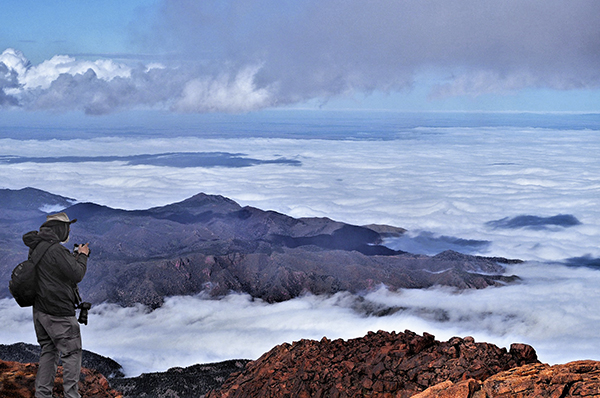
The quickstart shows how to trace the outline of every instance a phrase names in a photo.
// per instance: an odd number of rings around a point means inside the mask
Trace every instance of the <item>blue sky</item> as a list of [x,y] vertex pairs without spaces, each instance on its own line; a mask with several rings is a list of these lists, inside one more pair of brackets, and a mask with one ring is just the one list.
[[104,1],[71,0],[47,1],[25,0],[6,2],[2,6],[2,13],[0,13],[0,46],[2,50],[11,47],[22,51],[32,63],[40,63],[58,54],[74,54],[95,53],[112,54],[125,53],[136,50],[131,37],[131,25],[144,14],[144,10],[149,9],[156,3],[148,0]]
[[251,112],[275,108],[340,109],[370,109],[412,111],[478,111],[600,112],[600,4],[593,0],[560,1],[512,0],[482,2],[473,0],[421,2],[417,1],[307,0],[234,0],[74,1],[43,2],[26,0],[3,4],[0,23],[0,112],[22,109],[32,111],[83,112],[90,115],[102,115],[134,109],[152,109],[178,113]]

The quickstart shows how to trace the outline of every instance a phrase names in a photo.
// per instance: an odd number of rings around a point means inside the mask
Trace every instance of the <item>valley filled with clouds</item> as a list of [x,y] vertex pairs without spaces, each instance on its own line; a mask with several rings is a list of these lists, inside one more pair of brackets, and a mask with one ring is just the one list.
[[[507,347],[515,341],[533,345],[543,362],[560,363],[580,359],[600,359],[598,299],[599,267],[600,112],[600,37],[598,33],[600,4],[597,0],[395,1],[164,0],[93,3],[77,1],[45,2],[24,1],[4,3],[0,19],[0,189],[32,187],[75,200],[123,209],[144,209],[179,202],[200,192],[228,197],[238,203],[297,217],[326,217],[354,225],[385,224],[408,229],[405,235],[384,241],[390,248],[432,255],[448,249],[470,254],[525,260],[506,267],[506,274],[520,277],[518,284],[462,292],[448,288],[390,291],[383,286],[373,291],[302,297],[271,305],[243,294],[231,294],[214,301],[204,295],[167,298],[162,307],[98,305],[91,310],[89,325],[82,327],[84,348],[119,361],[129,376],[195,364],[238,358],[255,359],[275,345],[300,339],[355,338],[376,330],[428,332],[440,340],[465,336]],[[0,343],[36,342],[29,309],[20,308],[10,298],[0,299]]]
[[[233,294],[217,300],[202,296],[170,297],[161,308],[153,310],[140,305],[126,308],[104,303],[91,310],[88,325],[81,328],[86,349],[114,359],[123,366],[128,377],[147,372],[164,371],[171,367],[214,362],[230,359],[256,359],[276,345],[302,339],[341,338],[345,339],[363,337],[367,332],[381,330],[402,332],[407,329],[420,334],[427,331],[443,342],[454,336],[473,336],[478,341],[490,342],[504,348],[515,342],[531,344],[536,350],[541,361],[553,364],[582,359],[598,359],[600,340],[596,332],[600,326],[600,317],[595,311],[599,297],[597,286],[600,281],[600,272],[587,268],[573,268],[558,264],[528,263],[512,267],[509,271],[523,277],[522,283],[510,286],[458,292],[447,288],[413,289],[390,292],[384,288],[360,295],[339,293],[331,297],[309,295],[280,303],[269,304],[242,294]],[[21,341],[36,343],[29,311],[18,307],[13,299],[0,299],[0,307],[3,317],[0,335],[4,344]],[[372,313],[376,310],[387,310],[388,315],[378,316]]]
[[[239,203],[298,217],[326,217],[354,224],[388,224],[408,229],[406,236],[385,241],[390,247],[429,254],[451,249],[471,254],[523,259],[528,262],[509,266],[505,273],[519,275],[521,282],[508,286],[461,292],[442,288],[388,292],[385,288],[356,295],[341,293],[331,297],[307,296],[271,305],[238,293],[216,301],[203,297],[172,297],[154,311],[142,306],[123,308],[107,304],[93,308],[89,325],[83,328],[86,348],[120,361],[130,375],[188,365],[234,358],[254,359],[275,345],[304,338],[354,338],[375,330],[429,332],[441,340],[467,335],[502,346],[517,342],[533,344],[543,361],[553,363],[600,356],[598,340],[597,287],[599,281],[597,237],[600,231],[600,212],[597,207],[597,193],[600,183],[596,131],[516,127],[440,127],[394,128],[396,122],[369,122],[353,124],[354,132],[337,137],[338,123],[330,119],[327,124],[319,120],[317,134],[300,125],[291,139],[278,136],[276,122],[247,121],[239,129],[228,124],[226,138],[213,137],[214,130],[172,138],[159,137],[140,131],[108,137],[82,130],[85,138],[35,139],[0,138],[0,185],[13,189],[31,186],[83,202],[88,201],[121,209],[143,209],[180,201],[201,192],[226,196]],[[29,311],[18,308],[10,299],[0,301],[4,322],[0,335],[5,343],[20,341],[34,342]],[[167,154],[179,154],[195,163],[182,163]],[[363,132],[375,127],[376,132],[373,139]]]

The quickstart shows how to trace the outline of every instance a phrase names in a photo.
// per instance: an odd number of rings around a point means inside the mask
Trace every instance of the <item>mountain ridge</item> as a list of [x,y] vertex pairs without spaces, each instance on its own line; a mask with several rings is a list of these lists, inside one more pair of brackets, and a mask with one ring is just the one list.
[[[294,218],[284,214],[241,205],[223,196],[200,193],[177,203],[140,210],[123,210],[92,203],[72,203],[73,199],[67,199],[42,191],[30,189],[10,192],[12,196],[38,194],[37,205],[45,199],[70,205],[64,209],[70,217],[79,219],[72,229],[71,243],[90,242],[92,252],[86,277],[79,285],[85,300],[93,303],[110,302],[126,306],[140,303],[155,308],[161,306],[165,297],[179,295],[195,295],[203,291],[216,298],[234,292],[246,293],[269,302],[284,301],[306,293],[319,294],[333,294],[341,291],[358,292],[373,290],[383,285],[392,290],[404,288],[421,288],[442,285],[463,289],[502,285],[517,281],[518,277],[504,275],[504,264],[513,260],[473,256],[451,252],[442,253],[436,256],[417,255],[391,249],[382,245],[383,237],[403,232],[401,228],[389,226],[357,226],[325,218]],[[0,219],[0,285],[0,297],[9,297],[7,286],[9,272],[27,254],[20,237],[27,231],[38,228],[45,219],[45,212],[28,204],[20,208],[13,203],[12,208],[0,211],[18,211],[19,219]]]

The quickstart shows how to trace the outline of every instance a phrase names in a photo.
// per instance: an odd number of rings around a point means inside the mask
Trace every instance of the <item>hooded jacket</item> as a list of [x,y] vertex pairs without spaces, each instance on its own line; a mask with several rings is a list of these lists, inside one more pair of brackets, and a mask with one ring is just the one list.
[[[87,256],[82,254],[73,255],[69,250],[60,244],[52,244],[42,258],[38,264],[38,290],[33,308],[50,315],[57,316],[75,316],[75,308],[79,301],[77,285],[83,278],[87,269]],[[50,243],[57,243],[61,241],[55,232],[56,228],[42,226],[39,231],[33,231],[26,233],[23,237],[23,241],[29,248],[29,257],[40,241],[46,241]]]

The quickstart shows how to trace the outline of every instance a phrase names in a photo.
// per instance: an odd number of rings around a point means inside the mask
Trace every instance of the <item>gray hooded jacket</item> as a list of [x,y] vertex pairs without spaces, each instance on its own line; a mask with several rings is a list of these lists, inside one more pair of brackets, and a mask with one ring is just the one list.
[[[75,316],[75,308],[79,301],[77,290],[77,285],[83,278],[87,269],[87,256],[80,254],[74,255],[66,248],[60,244],[53,244],[44,255],[38,265],[38,290],[34,305],[35,309],[54,316]],[[34,230],[23,235],[23,241],[29,248],[29,256],[42,240],[52,243],[57,243],[61,241],[53,229],[46,227],[41,227],[39,232]]]

